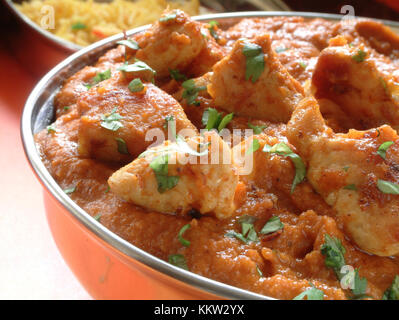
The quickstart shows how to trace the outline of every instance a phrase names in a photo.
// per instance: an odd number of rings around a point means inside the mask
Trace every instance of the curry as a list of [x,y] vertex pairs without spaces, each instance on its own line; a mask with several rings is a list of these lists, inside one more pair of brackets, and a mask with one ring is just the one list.
[[104,54],[94,65],[85,67],[66,80],[54,99],[55,122],[36,135],[37,145],[44,163],[54,178],[71,198],[104,226],[138,247],[176,266],[218,281],[279,299],[399,299],[399,293],[399,120],[399,37],[379,22],[361,19],[351,23],[293,17],[251,18],[223,27],[216,21],[205,23],[194,21],[181,10],[168,11],[145,31],[118,42],[117,46]]

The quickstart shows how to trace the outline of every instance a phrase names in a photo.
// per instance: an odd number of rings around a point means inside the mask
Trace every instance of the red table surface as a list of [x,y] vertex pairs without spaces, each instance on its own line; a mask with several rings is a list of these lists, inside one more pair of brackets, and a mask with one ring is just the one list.
[[91,299],[88,294],[79,283],[67,266],[59,253],[53,240],[47,224],[42,198],[42,188],[30,167],[25,157],[20,136],[19,125],[21,115],[24,104],[30,92],[39,79],[29,74],[5,49],[0,46],[0,119],[0,220],[0,250],[1,254],[0,265],[0,299]]

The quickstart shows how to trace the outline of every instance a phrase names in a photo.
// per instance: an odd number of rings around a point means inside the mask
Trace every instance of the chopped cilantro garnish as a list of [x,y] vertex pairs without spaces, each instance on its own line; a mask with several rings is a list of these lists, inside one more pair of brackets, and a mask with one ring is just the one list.
[[67,111],[71,108],[68,106],[64,106],[63,109],[65,111]]
[[148,71],[154,76],[156,73],[156,71],[149,66],[144,62],[136,59],[136,60],[137,61],[132,64],[128,64],[128,62],[126,62],[119,67],[118,70],[123,72],[130,73],[140,72],[144,71]]
[[250,78],[253,83],[255,83],[265,69],[264,55],[262,51],[262,47],[256,44],[250,43],[244,43],[242,51],[244,56],[246,57],[246,64],[245,79],[247,82]]
[[258,139],[253,139],[253,140],[250,147],[249,148],[246,152],[246,154],[250,154],[255,152],[260,148],[260,144]]
[[299,62],[299,65],[304,69],[308,68],[307,67],[307,64],[304,62]]
[[71,27],[72,30],[79,30],[86,29],[87,27],[86,25],[80,22],[78,22],[74,24]]
[[191,228],[191,225],[189,224],[185,224],[180,230],[178,234],[178,238],[181,244],[186,247],[189,247],[191,243],[190,241],[183,238],[183,235],[185,231]]
[[72,186],[72,187],[67,188],[63,190],[66,194],[70,194],[76,191],[76,186]]
[[186,81],[187,79],[187,77],[178,70],[176,69],[169,69],[169,71],[171,78],[177,81]]
[[346,172],[349,170],[350,166],[347,166],[343,167],[343,170]]
[[352,59],[358,63],[362,62],[364,61],[366,56],[367,56],[367,53],[361,49],[360,48],[354,56],[352,56]]
[[117,137],[119,138],[115,138],[116,142],[117,140],[117,149],[119,153],[126,155],[130,155],[130,154],[127,147],[126,142],[125,143],[124,139]]
[[269,234],[275,232],[284,228],[284,224],[283,224],[278,216],[272,216],[263,227],[260,232],[262,234]]
[[173,13],[171,13],[164,16],[159,19],[160,22],[165,22],[170,21],[176,19],[177,15],[175,12]]
[[325,265],[328,267],[333,269],[338,279],[339,280],[351,285],[353,295],[350,299],[361,299],[367,296],[365,294],[367,287],[367,278],[360,278],[358,271],[358,269],[350,270],[344,273],[341,272],[342,268],[346,265],[344,255],[346,251],[341,242],[341,240],[335,237],[331,237],[327,234],[325,234],[325,241],[321,248],[321,252],[325,257]]
[[197,106],[201,103],[200,102],[196,100],[200,91],[203,91],[207,89],[206,86],[199,86],[197,87],[194,80],[190,79],[191,80],[187,80],[182,83],[182,86],[184,89],[182,96],[182,98],[186,100],[188,105],[193,105]]
[[216,41],[217,39],[218,41],[219,37],[216,31],[216,27],[220,24],[218,22],[213,20],[208,23],[209,25],[209,31],[212,36]]
[[227,114],[227,115],[222,118],[222,113],[218,112],[216,109],[212,108],[207,108],[204,112],[202,118],[202,122],[205,126],[205,129],[209,130],[216,129],[220,131],[226,127],[229,122],[233,119],[234,115],[234,113]]
[[142,82],[139,78],[135,78],[129,83],[128,87],[130,91],[134,93],[135,92],[141,92],[144,88],[144,86]]
[[385,291],[382,299],[385,300],[399,300],[399,275],[396,275],[390,287]]
[[85,85],[87,89],[89,89],[95,85],[101,82],[110,78],[111,78],[111,71],[110,69],[106,70],[107,71],[97,73],[96,76],[93,77],[90,83],[83,84]]
[[305,296],[307,299],[308,300],[323,300],[324,298],[324,293],[323,291],[316,288],[313,284],[309,282],[309,284],[311,287],[294,298],[293,300],[304,300]]
[[168,173],[168,166],[169,156],[168,154],[164,154],[157,157],[153,159],[150,165],[155,175],[158,185],[158,191],[159,193],[163,193],[168,190],[174,188],[177,184],[179,180],[179,176],[169,176]]
[[354,184],[350,184],[345,186],[344,185],[343,189],[348,190],[352,190],[356,191],[357,189],[356,185]]
[[168,257],[168,262],[173,265],[180,268],[187,270],[188,270],[188,268],[186,260],[184,256],[180,254],[173,254]]
[[258,265],[256,266],[256,270],[259,276],[262,277],[263,277],[263,274]]
[[125,39],[117,42],[117,44],[122,45],[129,48],[133,50],[137,50],[139,49],[139,45],[138,44],[135,40],[129,39]]
[[93,217],[96,221],[100,222],[101,220],[102,214],[97,214],[97,215]]
[[49,125],[46,127],[47,131],[47,133],[52,133],[56,132],[56,128],[54,123],[50,125]]
[[104,128],[112,131],[116,131],[120,128],[124,126],[123,125],[119,120],[123,119],[123,117],[119,114],[115,111],[117,111],[117,107],[115,107],[112,111],[111,113],[107,114],[101,115],[101,121],[100,125]]
[[383,143],[382,143],[378,149],[377,152],[378,156],[379,155],[384,159],[386,159],[386,152],[389,147],[393,144],[395,143],[392,141],[387,141]]
[[291,193],[293,192],[297,184],[301,183],[304,179],[306,175],[306,167],[304,163],[299,155],[293,152],[289,146],[283,142],[271,146],[267,145],[264,146],[263,151],[265,152],[274,153],[282,156],[286,156],[290,158],[294,165],[296,170],[296,172],[292,185],[291,189]]
[[399,185],[395,184],[391,182],[379,179],[377,182],[377,186],[380,191],[385,194],[399,195]]
[[253,224],[255,222],[256,218],[251,216],[245,215],[238,219],[238,221],[241,225],[241,229],[242,229],[241,233],[239,233],[235,231],[230,231],[225,234],[226,237],[233,237],[241,241],[246,244],[250,242],[256,242],[258,241],[258,237]]
[[253,129],[254,134],[260,134],[263,130],[264,129],[268,126],[264,125],[258,126],[255,125],[252,125],[252,124],[248,122],[248,126],[252,129]]

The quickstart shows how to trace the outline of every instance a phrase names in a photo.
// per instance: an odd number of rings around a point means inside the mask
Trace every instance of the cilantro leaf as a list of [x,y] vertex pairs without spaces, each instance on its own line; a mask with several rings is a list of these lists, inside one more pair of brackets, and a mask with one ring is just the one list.
[[177,15],[175,12],[173,13],[171,13],[164,16],[159,19],[160,22],[166,22],[176,19]]
[[309,282],[311,288],[303,292],[294,298],[293,300],[304,300],[305,296],[307,299],[308,300],[324,300],[324,293],[323,291],[316,288],[313,284]]
[[259,45],[251,43],[245,43],[242,50],[243,54],[246,58],[246,64],[245,79],[247,82],[250,78],[253,83],[255,83],[262,73],[265,67],[264,56],[262,49]]
[[182,96],[182,98],[186,100],[188,105],[193,105],[197,106],[201,103],[200,102],[196,100],[200,91],[204,91],[208,88],[205,86],[199,86],[197,87],[194,80],[190,79],[185,81],[181,84],[184,89]]
[[229,122],[233,119],[234,115],[234,113],[227,114],[227,115],[222,118],[222,113],[219,113],[216,109],[212,108],[207,108],[204,112],[202,118],[202,123],[206,126],[205,129],[209,130],[216,129],[220,131],[226,127]]
[[283,224],[278,216],[272,216],[263,227],[260,232],[262,234],[269,234],[275,232],[284,228],[284,224]]
[[354,184],[350,184],[345,186],[344,185],[343,189],[348,190],[352,190],[356,191],[357,189],[356,185]]
[[76,191],[76,186],[72,186],[72,187],[67,188],[63,190],[66,194],[70,194]]
[[120,128],[124,126],[123,125],[119,120],[123,119],[123,117],[115,111],[117,111],[117,108],[115,107],[110,114],[101,115],[101,121],[100,125],[104,128],[112,131],[116,131]]
[[341,242],[341,240],[335,237],[331,237],[327,234],[325,234],[325,241],[321,248],[321,252],[325,257],[325,265],[330,268],[334,270],[339,280],[343,276],[340,271],[345,264],[345,260],[344,255],[346,251]]
[[361,49],[360,48],[354,56],[352,56],[352,59],[358,63],[360,63],[364,61],[367,55],[367,53]]
[[271,146],[265,145],[263,149],[264,152],[274,153],[278,155],[289,157],[293,163],[295,168],[296,172],[292,185],[291,190],[292,194],[296,186],[296,185],[302,182],[306,176],[306,167],[304,163],[299,155],[293,152],[289,146],[283,142]]
[[100,72],[95,75],[89,83],[83,84],[85,85],[87,89],[89,89],[95,85],[101,82],[110,78],[111,78],[111,70],[109,69],[105,70],[107,71]]
[[122,45],[129,48],[133,50],[137,50],[140,49],[138,44],[135,40],[131,39],[125,39],[117,42],[117,44]]
[[384,159],[386,159],[386,152],[389,147],[393,144],[395,143],[392,141],[387,141],[383,143],[382,143],[379,147],[377,151],[377,154],[381,156]]
[[253,129],[254,134],[260,134],[263,130],[264,129],[268,126],[264,125],[258,126],[252,124],[248,122],[248,124],[249,128]]
[[152,168],[156,178],[158,185],[158,191],[159,193],[163,193],[168,190],[174,188],[177,184],[179,180],[179,176],[169,176],[168,173],[168,167],[169,155],[165,154],[154,158],[150,164],[151,169]]
[[124,139],[117,137],[115,139],[117,143],[117,149],[119,153],[126,155],[130,155],[130,152],[128,150],[127,145]]
[[136,59],[136,61],[132,64],[129,65],[128,62],[126,62],[119,67],[118,70],[123,72],[130,73],[134,73],[136,72],[147,71],[149,72],[154,76],[156,73],[157,72],[144,62]]
[[253,139],[252,143],[250,147],[246,152],[246,154],[250,154],[255,152],[260,148],[260,144],[258,139]]
[[73,30],[79,30],[86,29],[87,27],[86,25],[80,22],[77,22],[75,23],[71,26],[72,31]]
[[379,179],[378,178],[377,185],[378,188],[382,193],[387,194],[398,195],[399,193],[399,185],[395,184],[391,182]]
[[190,241],[183,238],[183,236],[184,232],[191,228],[191,225],[189,224],[185,224],[180,230],[178,234],[178,238],[181,244],[186,247],[189,247],[191,243]]
[[169,69],[169,71],[171,78],[177,81],[184,81],[188,80],[186,76],[183,74],[177,69]]
[[216,27],[220,24],[217,21],[213,20],[208,23],[209,25],[209,31],[212,37],[216,40],[220,39],[219,38],[219,37],[216,31]]
[[174,255],[169,255],[168,260],[169,263],[175,266],[183,269],[188,270],[188,268],[186,260],[184,256],[180,254],[172,254]]
[[128,87],[130,91],[134,93],[135,92],[141,92],[144,88],[144,86],[142,82],[139,78],[135,78],[129,83]]
[[391,285],[384,293],[382,300],[399,300],[399,275],[396,275]]

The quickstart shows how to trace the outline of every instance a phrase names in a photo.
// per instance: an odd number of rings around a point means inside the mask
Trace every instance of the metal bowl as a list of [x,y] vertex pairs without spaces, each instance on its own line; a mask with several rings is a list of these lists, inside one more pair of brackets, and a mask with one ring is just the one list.
[[[218,298],[241,299],[273,299],[268,297],[212,280],[176,267],[140,249],[121,238],[103,226],[70,199],[52,177],[44,165],[35,146],[34,134],[43,129],[54,120],[53,99],[64,80],[85,66],[93,63],[107,50],[115,46],[115,42],[124,36],[119,34],[98,42],[80,50],[60,63],[44,76],[31,93],[25,105],[21,122],[21,133],[26,155],[35,173],[44,187],[44,199],[48,222],[56,243],[65,260],[81,283],[94,298],[103,299],[199,299]],[[295,16],[310,18],[320,17],[330,20],[337,20],[342,17],[338,15],[285,12],[245,12],[208,15],[195,17],[196,20],[205,21],[215,20],[226,23],[236,22],[240,19],[250,17]],[[144,26],[129,31],[128,36],[145,30],[148,26]],[[399,29],[399,23],[383,21],[388,25]]]

